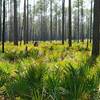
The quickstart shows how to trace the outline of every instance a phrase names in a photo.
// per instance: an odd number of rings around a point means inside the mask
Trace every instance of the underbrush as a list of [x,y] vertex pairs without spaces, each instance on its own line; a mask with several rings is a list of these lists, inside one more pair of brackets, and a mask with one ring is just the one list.
[[69,48],[67,44],[63,45],[59,43],[53,43],[45,42],[47,43],[41,42],[38,47],[34,47],[32,43],[28,43],[30,44],[26,46],[23,45],[16,47],[12,44],[8,43],[5,44],[5,52],[3,55],[0,50],[0,54],[1,52],[0,59],[0,94],[3,94],[4,97],[9,100],[67,100],[99,100],[100,98],[100,57],[96,58],[94,58],[90,56],[91,52],[91,46],[90,44],[87,50],[85,42],[84,44],[80,43],[80,44],[75,43],[74,42],[73,47]]
[[[29,67],[29,69],[22,74],[17,74],[16,77],[8,77],[7,73],[2,72],[1,74],[5,77],[2,77],[1,80],[2,84],[1,86],[5,85],[5,90],[4,92],[9,99],[14,100],[15,98],[19,98],[25,100],[67,100],[65,99],[72,100],[91,100],[91,99],[95,100],[99,100],[99,95],[98,95],[100,91],[99,92],[100,86],[99,88],[100,82],[100,70],[95,69],[95,71],[93,74],[92,72],[94,69],[89,67],[84,64],[81,65],[76,68],[70,64],[65,66],[62,70],[60,65],[60,67],[55,67],[54,69],[50,70],[49,70],[47,66],[43,64],[43,65],[41,64],[40,66],[36,65]],[[9,78],[9,81],[6,80]],[[34,98],[36,99],[33,99]]]

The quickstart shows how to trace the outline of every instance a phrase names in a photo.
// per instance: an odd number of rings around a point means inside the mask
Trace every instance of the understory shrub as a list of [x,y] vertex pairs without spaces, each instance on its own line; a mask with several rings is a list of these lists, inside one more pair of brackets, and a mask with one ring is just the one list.
[[94,98],[95,98],[93,94],[97,95],[97,92],[95,92],[99,90],[97,89],[100,83],[98,75],[94,74],[96,75],[91,75],[91,76],[89,75],[90,71],[90,68],[85,64],[80,67],[76,68],[75,68],[71,65],[70,64],[67,68],[66,66],[65,72],[64,79],[62,83],[62,93],[64,100],[66,99],[71,100],[90,100]]

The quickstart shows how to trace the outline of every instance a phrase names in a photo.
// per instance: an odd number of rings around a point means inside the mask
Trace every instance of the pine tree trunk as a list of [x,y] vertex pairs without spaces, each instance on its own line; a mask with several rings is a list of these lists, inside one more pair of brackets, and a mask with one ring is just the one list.
[[92,25],[92,0],[91,1],[91,8],[90,21],[90,44],[92,40],[92,32],[93,34],[92,30],[93,26]]
[[17,2],[18,1],[14,0],[14,45],[18,45],[18,29],[17,16]]
[[50,40],[52,43],[52,0],[50,0]]
[[84,22],[83,24],[84,15],[83,4],[83,0],[81,2],[81,41],[84,42]]
[[27,32],[26,37],[26,43],[28,43],[28,39],[29,27],[28,28],[29,24],[29,10],[28,5],[29,7],[28,0],[27,1],[27,30],[26,34]]
[[64,44],[64,20],[65,8],[65,0],[62,0],[62,44]]
[[0,2],[0,43],[1,41],[1,34],[2,33],[1,30],[2,32],[1,28],[2,30],[1,26],[2,22],[1,23],[2,13],[2,0]]
[[80,37],[79,34],[79,28],[80,30],[79,25],[80,22],[79,17],[79,0],[78,1],[78,44],[79,42]]
[[5,35],[5,0],[3,0],[3,27],[2,40],[2,53],[4,53],[4,45],[5,37],[4,39]]
[[23,21],[24,32],[23,36],[24,34],[24,44],[26,44],[26,0],[24,0],[24,14],[23,18],[24,16]]
[[73,46],[72,45],[72,25],[71,12],[71,0],[69,0],[69,30],[68,39],[69,47]]
[[98,56],[99,55],[99,51],[100,47],[99,48],[100,42],[100,0],[94,0],[94,19],[93,32],[93,43],[92,52],[92,56]]

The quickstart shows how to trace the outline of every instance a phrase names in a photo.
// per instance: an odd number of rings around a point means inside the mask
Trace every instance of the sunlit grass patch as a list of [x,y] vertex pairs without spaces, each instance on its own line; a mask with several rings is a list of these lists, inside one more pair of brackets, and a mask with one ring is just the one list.
[[8,99],[12,99],[12,100],[16,98],[20,100],[29,99],[40,99],[44,100],[48,99],[53,100],[66,100],[66,97],[68,100],[72,100],[73,98],[77,100],[91,100],[91,96],[97,100],[99,94],[100,84],[100,57],[95,58],[91,57],[91,45],[90,43],[88,48],[86,48],[86,43],[80,43],[78,44],[75,42],[72,47],[69,47],[67,42],[63,46],[60,41],[53,41],[52,43],[48,42],[39,42],[39,44],[36,48],[32,42],[30,42],[26,45],[22,44],[18,46],[14,46],[13,43],[9,43],[9,42],[5,43],[5,53],[3,54],[0,45],[0,72],[1,70],[0,78],[0,82],[2,82],[0,89],[4,87],[3,92],[7,94],[4,94],[10,98]]

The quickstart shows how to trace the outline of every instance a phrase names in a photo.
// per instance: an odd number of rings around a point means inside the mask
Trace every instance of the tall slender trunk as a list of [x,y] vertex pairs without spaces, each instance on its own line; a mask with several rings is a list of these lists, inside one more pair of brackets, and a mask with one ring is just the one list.
[[41,16],[40,14],[41,20],[40,18],[41,22],[41,39],[43,42],[43,14],[42,10],[43,12],[42,0],[41,1]]
[[93,10],[92,5],[93,4],[92,0],[91,1],[91,8],[90,21],[90,44],[92,40],[92,27],[93,29],[92,22],[92,11],[93,13],[92,8]]
[[21,26],[22,28],[21,23],[21,16],[20,9],[21,11],[20,6],[20,1],[18,2],[19,4],[19,9],[17,10],[19,10],[18,23],[18,32],[19,34],[18,39],[20,42],[20,46],[22,43],[22,37]]
[[32,30],[33,32],[32,28],[33,24],[32,19],[32,6],[30,9],[30,23],[29,36],[29,40],[32,41]]
[[14,0],[14,45],[18,45],[18,29],[17,16],[17,2],[18,1]]
[[43,29],[43,25],[42,27],[43,23],[43,19],[42,10],[41,13],[41,39],[43,42],[43,33],[42,35],[43,31],[42,33]]
[[99,12],[100,8],[100,0],[94,0],[94,18],[93,31],[93,43],[92,52],[92,56],[98,56],[99,55],[99,51],[100,47],[99,48],[100,44],[100,10]]
[[46,41],[47,37],[46,33],[47,35],[47,29],[46,16],[46,0],[43,0],[43,27],[44,25],[43,29],[43,33],[44,33],[43,37],[43,41]]
[[87,16],[86,19],[87,23],[86,28],[87,26],[86,30],[87,34],[86,33],[87,44],[86,49],[88,49],[89,43],[89,37],[90,33],[89,35],[90,31],[90,20]]
[[9,11],[10,9],[10,18],[9,23],[10,27],[9,32],[9,40],[11,43],[14,39],[13,38],[14,28],[13,23],[14,25],[13,21],[14,23],[13,18],[13,5],[12,7],[13,2],[14,1],[10,0],[10,4],[9,7],[10,5]]
[[28,5],[28,0],[27,1],[27,26],[26,39],[26,43],[28,43],[28,39],[29,27],[28,28],[29,24],[29,7],[28,9],[29,3]]
[[68,39],[69,47],[73,46],[72,45],[72,25],[71,12],[71,0],[69,0],[69,30]]
[[26,0],[24,0],[24,14],[23,18],[24,16],[23,21],[24,33],[24,44],[26,44]]
[[58,21],[57,12],[57,4],[55,4],[55,38],[57,41],[57,33],[58,35],[57,30],[57,19]]
[[61,40],[61,35],[62,37],[61,30],[61,23],[60,14],[58,17],[58,40]]
[[79,26],[80,21],[79,18],[79,0],[78,1],[78,44],[79,42],[79,38],[80,40],[79,36],[80,38],[79,33],[80,32],[79,29],[80,29]]
[[84,22],[83,24],[84,17],[83,4],[83,0],[81,2],[81,41],[84,42]]
[[32,26],[33,28],[33,34],[32,39],[34,43],[35,37],[35,23],[34,19],[35,15],[34,17],[35,13],[35,0],[34,1],[34,9],[33,7],[34,11],[34,15],[32,15],[33,17],[33,21],[34,25]]
[[2,19],[1,15],[2,17],[2,0],[0,2],[0,43],[1,41],[1,35],[2,31],[1,33],[2,29],[1,31],[2,27],[1,29],[2,24],[1,17]]
[[65,0],[62,0],[62,44],[64,44],[64,20],[65,8]]
[[50,40],[52,43],[52,0],[50,0]]
[[4,53],[4,47],[5,35],[5,0],[3,0],[3,27],[2,40],[2,53]]

